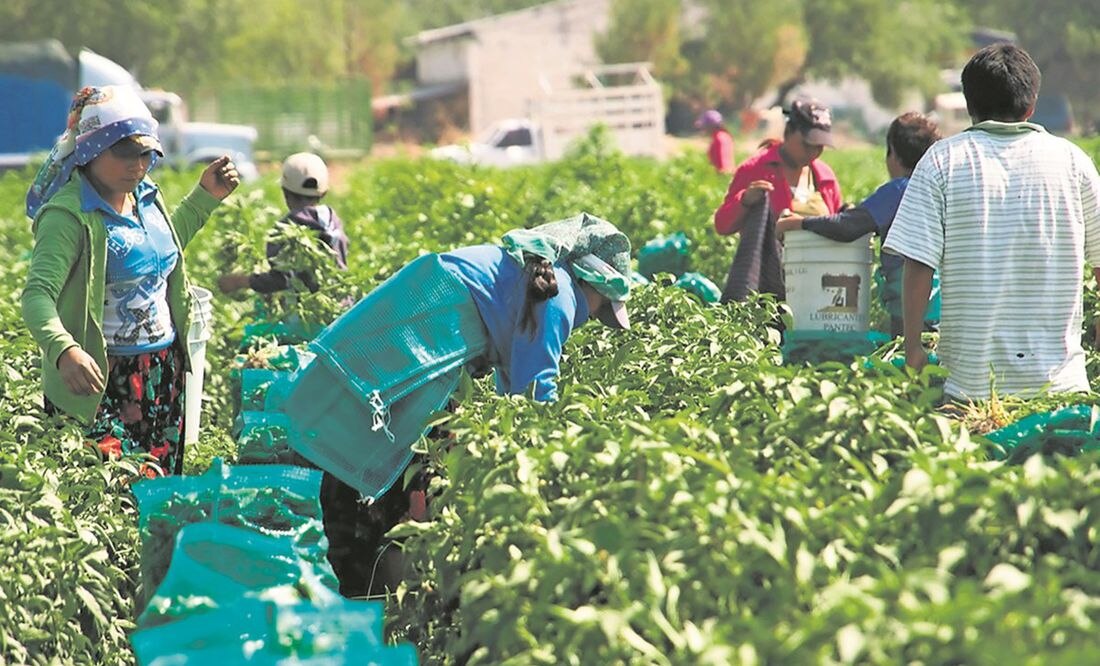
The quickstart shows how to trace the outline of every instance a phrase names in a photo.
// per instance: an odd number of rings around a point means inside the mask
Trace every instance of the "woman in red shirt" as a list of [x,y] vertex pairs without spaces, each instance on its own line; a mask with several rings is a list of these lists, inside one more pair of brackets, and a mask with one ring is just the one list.
[[842,200],[839,184],[831,168],[819,159],[825,146],[832,146],[830,110],[815,100],[800,99],[793,102],[788,112],[783,141],[769,145],[739,166],[734,175],[723,203],[714,214],[715,229],[721,236],[741,231],[746,210],[759,203],[766,192],[770,192],[769,205],[776,218],[785,208],[802,215],[830,215],[839,212]]

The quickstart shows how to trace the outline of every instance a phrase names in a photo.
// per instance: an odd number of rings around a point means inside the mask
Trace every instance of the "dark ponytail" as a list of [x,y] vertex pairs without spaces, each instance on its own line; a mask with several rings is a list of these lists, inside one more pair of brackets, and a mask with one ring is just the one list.
[[524,252],[525,300],[519,329],[524,332],[533,333],[536,327],[534,308],[537,304],[545,301],[557,295],[559,290],[553,265],[550,261],[540,256]]

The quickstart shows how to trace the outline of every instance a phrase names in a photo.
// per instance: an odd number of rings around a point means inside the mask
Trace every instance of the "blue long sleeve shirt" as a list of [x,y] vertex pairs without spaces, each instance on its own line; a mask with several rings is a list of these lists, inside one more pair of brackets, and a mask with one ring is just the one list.
[[565,341],[573,330],[589,320],[589,308],[578,283],[560,264],[554,267],[559,290],[557,295],[534,306],[535,327],[533,331],[520,331],[520,322],[525,301],[526,279],[522,266],[496,245],[480,245],[461,248],[440,255],[443,262],[469,288],[488,333],[490,344],[490,361],[495,370],[497,389],[500,394],[522,394],[534,383],[534,398],[540,401],[554,401],[557,397],[557,378],[559,374],[559,361]]

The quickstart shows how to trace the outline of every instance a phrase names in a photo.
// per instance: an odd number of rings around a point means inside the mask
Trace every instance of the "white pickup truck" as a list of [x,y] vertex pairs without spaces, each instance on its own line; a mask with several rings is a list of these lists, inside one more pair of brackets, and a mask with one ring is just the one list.
[[526,119],[509,119],[497,122],[485,133],[481,139],[467,144],[454,144],[441,146],[434,149],[429,153],[435,158],[449,160],[462,164],[476,164],[500,167],[504,167],[536,163],[546,160],[545,144],[538,124]]

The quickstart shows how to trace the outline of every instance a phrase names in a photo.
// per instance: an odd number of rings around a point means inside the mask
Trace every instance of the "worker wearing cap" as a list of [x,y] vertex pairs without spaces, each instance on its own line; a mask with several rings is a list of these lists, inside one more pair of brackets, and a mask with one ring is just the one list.
[[809,99],[794,100],[788,112],[783,141],[770,143],[760,152],[743,162],[736,170],[724,201],[714,214],[715,229],[721,236],[739,232],[744,224],[747,211],[764,200],[766,192],[771,212],[777,219],[785,209],[803,216],[832,215],[838,213],[842,203],[841,190],[832,169],[819,159],[825,147],[833,145],[830,109],[819,102]]
[[733,137],[723,123],[723,118],[720,112],[714,109],[709,109],[700,114],[695,123],[696,128],[710,133],[711,139],[708,149],[708,158],[713,167],[720,173],[733,174],[735,166]]
[[170,215],[148,172],[162,153],[155,119],[133,89],[120,86],[82,88],[72,103],[67,128],[35,178],[26,196],[27,214],[33,218],[34,247],[22,300],[23,318],[42,351],[42,375],[46,412],[68,414],[86,424],[86,435],[105,455],[150,454],[157,462],[145,468],[151,473],[181,473],[183,458],[183,396],[190,355],[184,341],[191,312],[183,250],[219,204],[240,183],[236,168],[226,155],[215,160],[204,170],[196,187]]
[[[278,224],[296,224],[315,231],[320,239],[332,251],[334,260],[340,269],[347,269],[348,241],[342,221],[331,207],[320,203],[329,189],[329,174],[326,164],[319,156],[309,153],[296,153],[284,160],[280,182],[288,212]],[[230,273],[218,279],[219,288],[227,294],[247,287],[258,293],[267,294],[289,289],[294,275],[273,266],[270,270],[251,274]],[[266,251],[268,261],[273,262],[282,250],[282,243],[269,241]],[[318,285],[316,277],[308,273],[300,273],[296,276],[312,291],[317,291]]]
[[[477,245],[419,257],[369,293],[310,343],[318,358],[297,373],[280,408],[287,416],[292,447],[324,471],[321,499],[333,566],[346,596],[366,594],[383,536],[405,513],[422,518],[425,482],[416,480],[392,490],[413,459],[412,444],[426,432],[428,417],[446,407],[464,369],[476,375],[494,371],[498,394],[531,396],[538,401],[555,401],[563,346],[573,330],[594,318],[618,330],[630,327],[625,302],[629,292],[630,243],[614,225],[586,213],[572,218],[505,234],[500,245]],[[335,403],[319,406],[334,382],[347,384]]]

